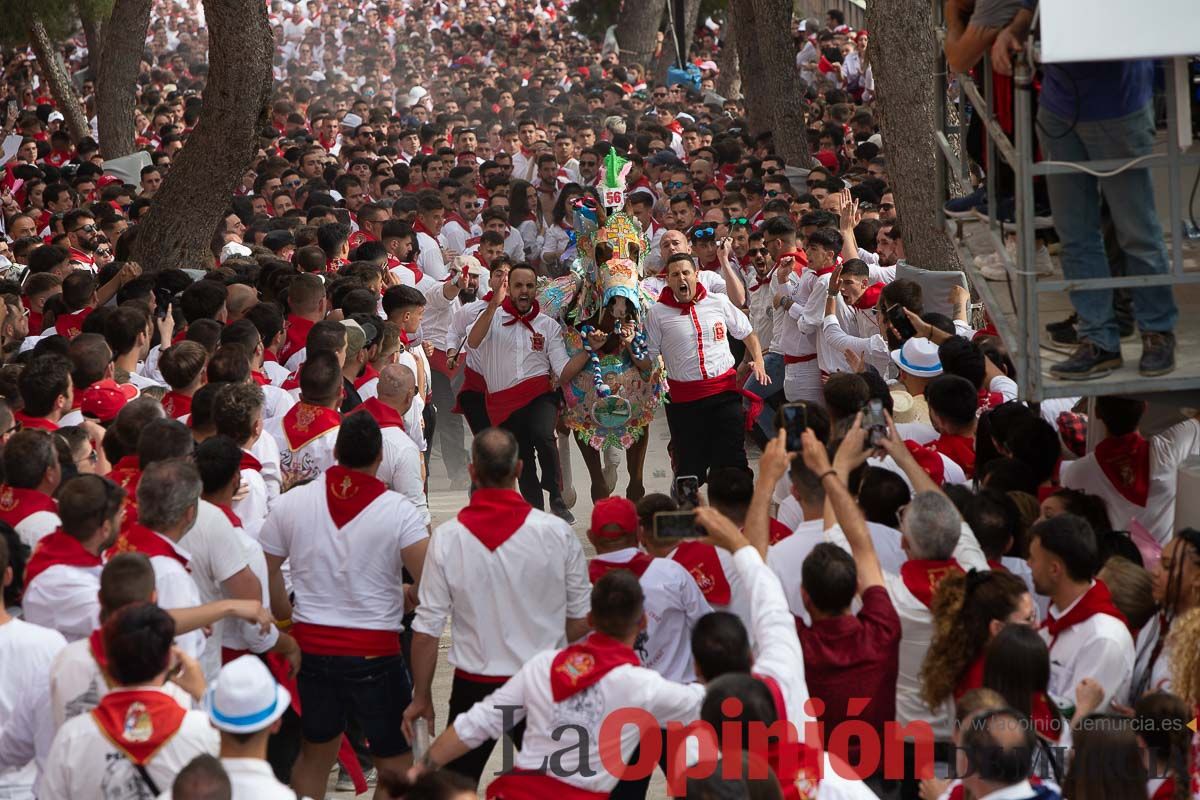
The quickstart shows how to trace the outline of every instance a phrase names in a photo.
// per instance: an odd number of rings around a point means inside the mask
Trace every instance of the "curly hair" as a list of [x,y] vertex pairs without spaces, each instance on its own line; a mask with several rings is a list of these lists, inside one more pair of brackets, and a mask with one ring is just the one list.
[[1168,641],[1172,678],[1172,692],[1193,705],[1200,703],[1200,608],[1196,608],[1176,618],[1171,626]]
[[1022,580],[1005,571],[972,571],[966,574],[954,573],[946,576],[936,587],[931,606],[934,622],[934,633],[921,670],[922,698],[930,708],[935,708],[951,697],[964,672],[984,650],[990,638],[990,623],[994,620],[1004,621],[1018,609],[1021,596],[1028,593],[1028,588]]

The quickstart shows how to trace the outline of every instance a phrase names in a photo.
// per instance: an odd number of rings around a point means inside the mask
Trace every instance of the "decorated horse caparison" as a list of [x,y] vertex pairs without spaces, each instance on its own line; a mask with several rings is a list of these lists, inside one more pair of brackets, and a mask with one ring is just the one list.
[[[667,382],[659,359],[648,374],[643,374],[631,359],[625,342],[632,336],[632,348],[639,353],[645,348],[644,317],[653,300],[641,286],[640,278],[648,244],[637,220],[622,211],[608,216],[588,197],[574,205],[575,256],[570,263],[570,272],[539,287],[538,297],[542,310],[562,322],[567,352],[571,356],[587,349],[591,362],[571,383],[563,387],[567,407],[563,413],[563,421],[574,437],[589,471],[593,500],[607,496],[611,491],[603,473],[602,450],[616,447],[625,451],[629,481],[625,496],[636,501],[644,494],[643,471],[648,443],[647,429],[663,399]],[[593,330],[609,334],[606,343],[594,350],[588,343],[587,334]]]

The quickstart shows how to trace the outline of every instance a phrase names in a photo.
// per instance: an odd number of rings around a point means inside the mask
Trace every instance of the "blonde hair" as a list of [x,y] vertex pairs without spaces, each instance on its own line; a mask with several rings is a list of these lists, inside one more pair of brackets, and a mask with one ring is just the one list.
[[1172,692],[1193,705],[1200,703],[1200,607],[1189,611],[1176,619],[1171,626],[1168,641],[1172,679]]
[[1098,575],[1109,589],[1115,606],[1125,615],[1131,629],[1139,630],[1152,618],[1157,610],[1157,605],[1153,596],[1153,579],[1149,571],[1122,556],[1112,556],[1105,563]]

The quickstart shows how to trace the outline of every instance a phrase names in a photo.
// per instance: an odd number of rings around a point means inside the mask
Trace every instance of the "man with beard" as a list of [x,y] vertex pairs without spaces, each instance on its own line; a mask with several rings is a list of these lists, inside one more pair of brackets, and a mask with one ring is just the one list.
[[756,431],[762,446],[774,433],[773,416],[776,408],[782,400],[786,366],[781,345],[783,325],[790,321],[785,312],[776,307],[771,282],[777,264],[770,259],[764,244],[762,231],[753,231],[749,237],[749,246],[743,262],[743,271],[746,276],[748,314],[754,331],[760,342],[769,344],[764,357],[764,368],[771,380],[771,384],[762,384],[752,377],[745,380],[744,389],[762,398],[766,404],[758,418]]
[[[461,306],[455,312],[447,339],[448,365],[452,370],[456,368],[469,330],[499,287],[507,280],[509,267],[503,264],[492,269],[488,279],[488,292],[482,297],[478,297],[478,277],[473,276],[458,296]],[[454,411],[465,416],[473,436],[490,426],[484,399],[487,389],[482,376],[478,353],[468,348],[464,357],[464,380],[458,391]]]
[[[574,519],[563,500],[555,431],[559,398],[558,387],[569,382],[587,364],[588,354],[586,350],[568,359],[559,322],[541,313],[536,298],[537,273],[530,267],[523,264],[510,269],[508,277],[493,293],[486,307],[475,322],[467,339],[467,348],[477,352],[486,390],[485,402],[490,425],[509,429],[520,443],[520,456],[523,463],[519,481],[521,494],[534,508],[544,508],[543,489],[549,492],[551,512],[572,524]],[[588,337],[594,347],[600,347],[607,338],[606,334],[594,332]],[[539,481],[537,466],[540,461],[542,475]]]
[[100,232],[93,215],[88,210],[76,209],[67,213],[63,220],[69,246],[69,261],[74,268],[85,268],[96,273],[95,252],[99,244]]

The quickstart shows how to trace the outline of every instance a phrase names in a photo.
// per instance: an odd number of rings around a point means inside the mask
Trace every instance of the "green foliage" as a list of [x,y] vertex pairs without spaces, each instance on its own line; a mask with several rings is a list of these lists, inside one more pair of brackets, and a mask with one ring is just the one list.
[[0,15],[0,44],[11,46],[25,46],[28,42],[28,25],[35,17],[43,23],[51,40],[58,42],[71,37],[78,28],[81,14],[87,14],[96,19],[104,19],[110,14],[114,0],[3,0],[4,13]]

